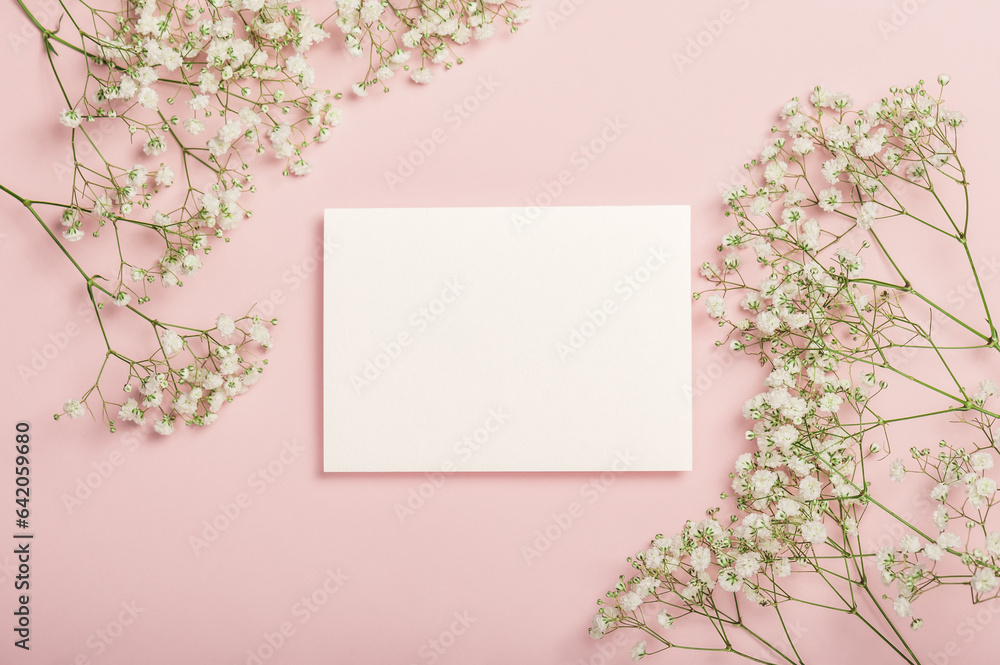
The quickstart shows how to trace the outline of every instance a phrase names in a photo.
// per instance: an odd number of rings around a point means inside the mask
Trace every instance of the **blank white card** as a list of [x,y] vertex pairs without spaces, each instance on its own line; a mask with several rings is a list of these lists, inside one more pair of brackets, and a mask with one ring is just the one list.
[[690,212],[687,206],[633,206],[621,207],[385,209],[327,209],[324,234],[329,251],[324,267],[324,468],[329,472],[638,471],[690,470],[692,457],[691,370]]

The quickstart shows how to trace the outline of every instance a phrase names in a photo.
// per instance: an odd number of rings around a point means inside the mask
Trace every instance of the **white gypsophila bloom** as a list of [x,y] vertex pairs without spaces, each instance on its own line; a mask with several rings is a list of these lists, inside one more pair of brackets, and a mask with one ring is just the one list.
[[780,318],[772,311],[768,310],[758,314],[756,318],[756,325],[759,331],[765,335],[770,335],[776,331],[781,324]]
[[761,558],[759,553],[753,552],[747,552],[737,556],[732,566],[735,573],[742,578],[747,578],[757,573],[761,567]]
[[971,584],[974,590],[978,593],[987,593],[994,590],[998,586],[998,582],[993,570],[986,568],[982,568],[974,574]]
[[146,109],[155,110],[158,106],[159,100],[159,96],[156,91],[148,87],[144,87],[139,90],[136,98],[137,102]]
[[902,618],[905,617],[912,616],[912,611],[910,601],[901,596],[894,600],[893,605],[894,610],[898,616]]
[[157,156],[163,153],[166,149],[167,145],[162,136],[156,135],[155,134],[149,136],[143,147],[143,152],[150,156]]
[[63,406],[64,412],[72,419],[79,419],[85,413],[85,409],[79,401],[75,399],[70,399],[65,402]]
[[156,433],[164,436],[168,436],[174,432],[174,427],[172,422],[168,416],[165,416],[155,422],[153,428]]
[[815,546],[823,543],[827,540],[828,534],[825,524],[821,521],[812,520],[801,525],[801,530],[802,536],[804,540]]
[[711,562],[711,551],[707,548],[699,546],[691,553],[690,558],[691,564],[694,570],[701,573],[707,569]]
[[419,68],[416,68],[411,71],[411,79],[418,84],[426,84],[432,81],[433,75],[432,71],[424,66]]
[[141,425],[144,420],[144,413],[140,408],[136,400],[134,399],[128,399],[121,407],[118,413],[119,418],[127,422],[133,422]]
[[956,549],[960,547],[962,543],[961,537],[957,534],[947,531],[943,531],[938,536],[936,543],[943,548],[948,549]]
[[890,466],[889,475],[891,479],[896,482],[902,482],[905,477],[906,471],[903,460],[898,457],[891,462]]
[[864,273],[865,265],[860,256],[841,246],[836,252],[836,257],[839,263],[846,271],[848,277],[853,278],[859,277]]
[[205,124],[200,120],[196,118],[189,118],[184,121],[183,125],[186,131],[192,135],[196,136],[204,132],[206,128]]
[[934,501],[945,501],[947,497],[951,486],[939,482],[931,491],[930,496]]
[[229,376],[224,383],[222,389],[226,396],[231,397],[245,393],[247,389],[240,377],[234,376]]
[[718,581],[720,586],[726,591],[731,593],[735,593],[741,590],[744,585],[744,580],[731,568],[725,568],[719,572]]
[[228,337],[233,334],[236,328],[235,323],[233,318],[225,314],[220,314],[217,318],[216,325],[220,333],[223,337]]
[[777,475],[774,471],[758,470],[752,476],[750,482],[752,495],[756,498],[762,498],[768,496],[778,479]]
[[292,162],[289,166],[289,171],[292,175],[299,176],[305,176],[312,172],[312,165],[306,160],[301,158]]
[[264,348],[268,349],[272,347],[273,341],[269,331],[264,325],[258,322],[254,322],[250,327],[248,333],[251,339],[261,344]]
[[82,121],[81,115],[75,110],[64,110],[60,113],[60,123],[65,126],[72,129],[78,127]]
[[832,187],[819,192],[819,205],[821,209],[827,212],[833,212],[837,210],[843,201],[842,193],[838,187]]
[[940,561],[944,554],[944,549],[934,543],[929,543],[923,547],[923,555],[932,561]]
[[802,508],[800,503],[788,497],[784,497],[778,501],[777,506],[779,511],[788,517],[794,517],[800,513]]
[[637,642],[630,651],[630,657],[633,662],[637,662],[641,659],[646,655],[646,644],[645,640],[640,640],[642,641]]
[[642,604],[642,599],[639,594],[638,594],[633,591],[629,591],[620,595],[618,599],[621,610],[625,612],[631,612],[637,609]]
[[726,315],[726,305],[725,301],[721,296],[713,295],[706,300],[706,308],[710,317],[718,319]]
[[878,204],[873,201],[868,201],[861,205],[857,218],[858,226],[863,230],[870,230],[875,220],[878,209]]
[[665,610],[661,610],[657,615],[658,624],[667,629],[673,628],[674,620],[672,616]]
[[483,41],[491,38],[495,35],[496,29],[492,23],[488,23],[475,28],[474,31],[474,38],[478,41]]
[[994,465],[994,461],[992,455],[986,451],[979,451],[970,455],[970,466],[974,471],[979,472],[991,469]]
[[996,557],[1000,557],[1000,532],[993,531],[987,535],[985,541],[985,546],[990,555]]
[[947,528],[950,517],[949,516],[947,507],[942,504],[937,507],[932,515],[932,521],[938,529],[942,531]]
[[155,180],[156,184],[169,187],[173,184],[175,176],[171,167],[167,165],[162,165],[157,171],[155,175]]
[[997,489],[997,484],[995,480],[987,477],[976,479],[967,485],[970,503],[977,508],[981,507],[991,500]]
[[899,546],[900,551],[907,553],[914,553],[920,550],[921,546],[917,537],[912,534],[906,534],[900,539]]
[[798,488],[798,494],[801,499],[805,501],[812,501],[817,499],[821,496],[822,485],[818,479],[813,476],[806,476],[800,482]]
[[184,345],[184,339],[172,330],[166,330],[160,334],[160,340],[161,346],[165,354],[172,355],[180,351]]

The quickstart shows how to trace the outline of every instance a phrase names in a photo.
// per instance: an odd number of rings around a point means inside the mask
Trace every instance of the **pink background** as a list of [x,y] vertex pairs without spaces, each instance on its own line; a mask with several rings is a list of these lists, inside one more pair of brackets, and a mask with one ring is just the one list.
[[[325,207],[526,205],[564,168],[574,180],[556,200],[557,205],[692,204],[694,262],[710,257],[725,230],[718,193],[763,144],[779,104],[821,82],[868,102],[893,85],[950,72],[949,101],[972,119],[962,145],[973,180],[985,190],[997,174],[994,153],[1000,5],[896,1],[790,2],[618,2],[541,0],[521,33],[467,49],[465,64],[422,88],[398,80],[391,94],[345,101],[346,119],[327,146],[313,152],[314,174],[301,181],[261,175],[254,216],[179,294],[162,294],[153,304],[169,318],[209,325],[221,308],[234,312],[254,302],[280,299],[271,363],[260,385],[228,407],[211,429],[148,438],[136,447],[89,421],[54,423],[49,415],[91,381],[102,348],[96,330],[76,313],[86,294],[70,268],[15,202],[0,199],[0,262],[5,278],[3,425],[11,441],[16,420],[30,420],[33,434],[33,649],[29,655],[12,648],[9,629],[14,595],[10,548],[0,546],[0,661],[9,662],[131,664],[203,663],[240,665],[287,621],[295,630],[265,663],[431,663],[428,648],[454,625],[462,631],[434,661],[440,663],[623,663],[636,636],[596,643],[585,634],[596,601],[626,569],[625,559],[658,532],[672,533],[718,500],[734,457],[746,448],[740,406],[760,380],[749,362],[733,362],[712,345],[716,331],[699,309],[695,317],[695,372],[709,376],[695,400],[695,472],[621,475],[608,484],[591,475],[452,475],[404,522],[394,508],[430,482],[422,475],[339,475],[322,473],[321,280],[313,262]],[[54,122],[61,105],[34,33],[10,2],[0,10],[5,101],[0,114],[7,137],[0,181],[31,197],[59,196],[65,190],[51,164],[64,158],[67,134]],[[945,607],[913,640],[924,662],[979,662],[995,648],[995,628],[970,632],[968,618],[987,626],[996,612],[969,606],[954,593]],[[842,640],[822,618],[809,616],[801,624],[811,649],[843,648],[841,663],[868,651],[870,639]],[[447,138],[404,182],[391,191],[384,176],[438,127]],[[242,492],[251,501],[208,548],[195,555],[189,541]],[[17,370],[71,323],[82,327],[36,376],[22,381]],[[614,118],[627,128],[583,171],[570,159]],[[482,76],[500,84],[458,127],[442,115],[474,94]],[[302,622],[300,600],[321,588],[330,570],[348,579]],[[11,520],[13,454],[7,444],[0,465],[0,512]],[[322,45],[340,72],[334,87],[353,80],[338,44]],[[542,555],[527,563],[523,552],[547,529],[556,536]],[[699,36],[705,46],[681,68],[672,57]],[[254,473],[270,464],[282,472],[258,495]],[[96,486],[78,507],[64,503],[88,478]],[[119,633],[123,602],[142,609]],[[713,36],[708,27],[725,9],[733,19]],[[978,230],[988,226],[986,191],[980,193]],[[295,441],[302,451],[280,461],[285,442]],[[682,662],[720,662],[726,659],[684,654]],[[289,276],[296,267],[311,273],[298,283]],[[576,502],[578,518],[556,520]],[[940,660],[949,641],[958,655]]]

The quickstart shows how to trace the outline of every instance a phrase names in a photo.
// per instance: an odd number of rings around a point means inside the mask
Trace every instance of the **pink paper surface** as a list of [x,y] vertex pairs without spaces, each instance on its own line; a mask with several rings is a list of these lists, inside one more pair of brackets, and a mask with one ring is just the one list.
[[[868,101],[897,86],[949,72],[948,102],[972,119],[961,144],[974,187],[978,250],[989,257],[999,236],[990,210],[995,153],[999,4],[884,0],[808,3],[787,1],[618,2],[538,0],[534,18],[516,35],[466,49],[466,63],[422,88],[397,80],[391,94],[344,100],[345,122],[314,155],[314,173],[302,180],[260,175],[253,216],[179,293],[160,293],[154,304],[164,317],[208,325],[222,309],[234,312],[254,303],[280,319],[265,378],[206,431],[180,431],[166,440],[149,433],[136,445],[88,421],[53,423],[51,414],[90,383],[101,355],[99,332],[78,310],[87,297],[71,268],[15,201],[0,198],[0,265],[4,275],[3,430],[9,442],[0,461],[0,512],[13,522],[13,426],[30,420],[34,438],[33,649],[27,654],[13,648],[14,546],[0,548],[0,662],[133,664],[212,663],[320,663],[529,665],[625,662],[636,634],[593,642],[586,632],[596,601],[628,567],[624,560],[658,533],[671,533],[718,501],[734,458],[747,448],[740,406],[759,386],[759,369],[714,347],[717,330],[699,308],[694,317],[695,471],[688,473],[608,475],[338,475],[322,473],[321,272],[323,209],[333,207],[534,205],[565,172],[556,205],[692,204],[693,265],[710,256],[726,230],[719,195],[763,145],[780,103],[821,83]],[[0,181],[33,198],[63,196],[68,133],[55,123],[62,105],[36,33],[12,2],[0,7],[4,145]],[[995,661],[997,602],[974,607],[957,591],[940,594],[912,643],[925,664]],[[848,633],[821,614],[806,614],[795,624],[816,663],[893,662],[868,634]],[[322,46],[343,90],[361,70],[331,42]],[[214,521],[228,525],[198,552],[190,543]],[[719,655],[684,653],[674,663],[738,662]],[[927,269],[954,280],[929,249]],[[20,378],[38,353],[38,375]],[[401,162],[421,163],[399,181]]]

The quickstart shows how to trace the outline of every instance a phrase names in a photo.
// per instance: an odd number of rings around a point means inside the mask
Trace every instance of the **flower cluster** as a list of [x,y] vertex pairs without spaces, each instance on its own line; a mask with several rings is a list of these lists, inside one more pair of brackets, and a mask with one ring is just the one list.
[[[305,7],[279,0],[233,0],[179,4],[162,0],[130,0],[122,13],[107,17],[95,10],[96,34],[81,34],[87,70],[80,99],[60,116],[61,123],[72,129],[72,145],[95,146],[108,134],[118,134],[141,147],[142,159],[123,163],[96,149],[92,160],[74,158],[72,203],[62,214],[63,238],[72,243],[109,225],[121,245],[125,226],[157,234],[164,246],[154,265],[137,265],[122,255],[115,291],[124,302],[148,300],[146,285],[157,280],[170,287],[195,274],[211,247],[210,238],[221,238],[252,214],[240,200],[244,193],[257,191],[248,165],[251,155],[270,153],[282,163],[285,173],[304,176],[312,169],[303,152],[309,145],[327,140],[343,115],[328,91],[314,88],[315,74],[307,59],[309,50],[329,36]],[[187,185],[184,194],[167,191],[177,181]]]
[[[65,106],[57,118],[68,133],[71,159],[56,174],[71,181],[69,198],[63,202],[33,202],[0,185],[0,190],[21,202],[83,277],[108,349],[96,383],[80,398],[65,402],[63,413],[75,419],[92,410],[114,431],[121,422],[155,421],[156,432],[170,433],[177,421],[201,425],[213,422],[220,407],[254,382],[261,369],[247,345],[268,349],[272,343],[265,322],[243,317],[244,329],[224,318],[211,330],[164,325],[142,312],[153,286],[176,287],[198,274],[214,245],[254,215],[246,200],[258,190],[253,171],[262,164],[275,163],[283,175],[306,176],[313,170],[306,151],[328,139],[344,117],[336,94],[317,82],[322,78],[310,58],[319,44],[334,43],[325,24],[334,20],[351,55],[369,55],[370,72],[353,90],[361,94],[402,67],[418,83],[430,80],[429,63],[457,63],[452,46],[491,37],[500,18],[514,30],[531,15],[526,5],[503,2],[419,2],[395,7],[391,2],[338,0],[332,10],[311,11],[299,0],[124,0],[113,10],[84,4],[75,17],[65,5],[57,29],[46,28],[21,2],[17,3],[38,29]],[[130,359],[112,344],[103,316],[109,303],[153,326],[159,352],[143,360]],[[117,268],[94,272],[85,271],[68,249],[88,236],[112,235],[117,246]],[[106,398],[99,384],[110,359],[123,362],[129,372],[124,402]],[[45,221],[41,208],[57,208],[58,222]],[[100,411],[87,404],[91,395],[101,399]],[[221,341],[229,334],[243,335],[239,342]],[[68,73],[65,52],[78,68]],[[177,352],[190,356],[180,363]]]
[[[767,370],[762,391],[747,400],[742,409],[754,449],[738,456],[731,477],[732,502],[738,511],[725,522],[711,508],[708,520],[692,521],[675,537],[659,537],[629,560],[637,574],[621,580],[600,604],[591,633],[596,638],[619,628],[639,628],[645,637],[632,651],[633,660],[669,648],[725,651],[763,662],[752,650],[789,663],[802,660],[787,629],[780,642],[750,628],[746,607],[772,612],[783,627],[789,604],[803,603],[856,616],[907,663],[917,660],[892,620],[893,613],[919,628],[910,603],[932,588],[945,584],[968,584],[976,601],[996,596],[1000,571],[1000,532],[988,529],[987,516],[998,486],[988,474],[995,458],[996,384],[986,379],[971,391],[959,380],[955,352],[1000,352],[997,334],[969,246],[968,182],[957,149],[957,133],[967,120],[919,83],[858,109],[848,95],[817,87],[806,102],[794,98],[780,109],[781,125],[748,170],[751,182],[729,188],[722,197],[735,226],[720,240],[721,261],[702,263],[701,274],[712,286],[694,296],[723,330],[730,349],[753,357]],[[901,480],[912,471],[929,477],[935,538],[878,499],[876,476],[889,447],[887,439],[895,423],[944,417],[972,426],[982,439],[972,450],[940,441],[940,453],[913,447],[914,470],[897,460],[888,465],[885,480]],[[937,300],[933,279],[917,275],[896,253],[891,240],[912,242],[918,230],[955,245],[978,286],[987,329],[946,310]],[[941,403],[930,412],[890,416],[884,398],[890,383],[913,387]],[[904,524],[907,534],[894,546],[871,551],[862,535],[863,518],[874,511]],[[696,616],[710,623],[721,646],[693,646],[669,638],[665,630]],[[870,585],[869,566],[897,590],[888,609],[882,607]],[[813,587],[793,593],[785,579],[793,574],[812,576]],[[922,354],[950,380],[941,386],[938,372],[919,373],[914,357]],[[957,188],[965,207],[957,215],[946,206],[948,187]],[[927,310],[945,326],[925,321]],[[736,646],[735,634],[744,636],[747,646]],[[655,623],[646,616],[659,607]],[[874,611],[858,602],[868,597]]]
[[355,95],[364,96],[374,87],[388,91],[388,83],[400,69],[409,73],[411,80],[422,85],[434,79],[432,65],[443,64],[447,69],[463,61],[455,52],[455,46],[489,39],[496,34],[496,22],[502,19],[513,32],[531,16],[531,8],[525,5],[485,0],[422,0],[404,5],[381,0],[336,0],[336,24],[342,33],[348,53],[359,58],[369,53],[368,69],[363,79],[352,85]]
[[276,324],[275,320],[264,322],[257,316],[248,315],[237,319],[223,314],[218,317],[215,327],[205,330],[192,330],[149,321],[158,333],[158,349],[148,357],[140,360],[129,358],[117,352],[111,352],[128,365],[129,374],[123,390],[126,395],[120,403],[101,395],[100,375],[92,388],[84,394],[83,401],[72,399],[65,401],[62,414],[76,420],[85,414],[87,398],[95,390],[102,398],[102,418],[113,432],[122,421],[141,425],[152,421],[154,431],[162,436],[172,434],[177,424],[205,426],[215,421],[222,406],[245,392],[259,380],[267,362],[256,355],[274,345],[268,325]]

